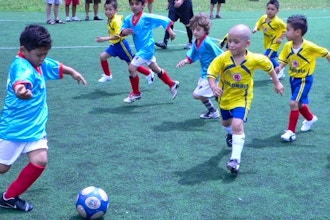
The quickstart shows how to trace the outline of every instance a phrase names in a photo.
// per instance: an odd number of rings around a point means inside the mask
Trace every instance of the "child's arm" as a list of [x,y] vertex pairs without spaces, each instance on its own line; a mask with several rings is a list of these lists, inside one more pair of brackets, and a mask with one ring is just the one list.
[[282,63],[279,63],[279,66],[275,68],[275,72],[278,73],[283,69],[285,68],[286,64]]
[[117,40],[121,38],[120,36],[114,35],[110,35],[112,36],[101,37],[99,36],[95,38],[96,42],[103,42],[111,40]]
[[168,28],[167,31],[169,33],[171,41],[172,40],[174,40],[176,36],[175,32],[170,28]]
[[64,65],[63,66],[63,73],[65,74],[72,75],[70,76],[78,82],[78,85],[81,81],[83,84],[83,85],[87,85],[87,82],[83,76],[78,72],[74,69],[68,66]]
[[212,90],[215,97],[221,97],[223,93],[223,90],[218,86],[215,78],[211,77],[207,77],[210,87]]
[[269,71],[269,75],[270,75],[272,79],[274,84],[274,88],[275,92],[281,94],[282,96],[284,92],[284,88],[283,86],[277,77],[277,75],[274,69],[270,72]]
[[27,100],[31,98],[32,98],[32,94],[31,90],[26,88],[25,84],[17,84],[14,88],[15,93],[18,98],[20,99]]
[[191,63],[188,58],[186,58],[182,60],[176,65],[177,68],[180,67],[184,66],[186,64],[190,64]]
[[134,33],[133,29],[129,28],[124,28],[126,29],[122,29],[121,33],[120,31],[120,36],[126,36],[130,35]]

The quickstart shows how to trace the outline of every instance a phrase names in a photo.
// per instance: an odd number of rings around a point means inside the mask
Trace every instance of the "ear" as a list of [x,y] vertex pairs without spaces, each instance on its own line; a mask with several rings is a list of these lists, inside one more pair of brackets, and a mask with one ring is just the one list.
[[249,47],[251,44],[251,40],[247,40],[246,43],[246,47]]

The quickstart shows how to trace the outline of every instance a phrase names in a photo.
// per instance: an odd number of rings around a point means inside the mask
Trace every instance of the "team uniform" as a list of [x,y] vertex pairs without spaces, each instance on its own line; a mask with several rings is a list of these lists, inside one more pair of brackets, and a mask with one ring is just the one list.
[[247,52],[245,60],[239,64],[236,65],[230,51],[226,51],[213,60],[208,69],[207,77],[216,79],[219,78],[219,86],[223,91],[222,96],[218,99],[223,121],[233,117],[243,119],[241,120],[246,121],[248,112],[250,109],[253,97],[253,78],[255,70],[260,69],[268,73],[273,70],[273,65],[266,56],[248,51]]
[[[46,125],[48,117],[48,109],[46,101],[47,97],[46,90],[46,80],[55,80],[63,77],[63,69],[62,64],[50,58],[46,58],[41,66],[37,68],[33,67],[29,61],[25,59],[20,52],[15,58],[9,70],[7,85],[7,95],[5,99],[4,106],[1,114],[0,123],[0,163],[10,165],[15,162],[21,153],[27,153],[33,150],[43,148],[47,148],[46,131]],[[33,95],[31,99],[27,100],[18,99],[14,90],[14,86],[22,83],[26,85],[27,88],[31,90]]]
[[265,14],[256,22],[255,26],[258,30],[262,30],[264,35],[264,47],[266,50],[264,54],[269,57],[275,68],[279,65],[277,60],[278,56],[277,52],[282,44],[276,42],[280,38],[281,38],[286,31],[286,23],[281,19],[277,16],[276,16],[272,19],[269,21],[267,21],[267,15]]

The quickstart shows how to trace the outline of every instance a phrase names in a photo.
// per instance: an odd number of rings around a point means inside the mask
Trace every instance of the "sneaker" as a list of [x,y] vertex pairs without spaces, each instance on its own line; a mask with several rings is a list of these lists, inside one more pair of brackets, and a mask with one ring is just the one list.
[[108,75],[103,74],[99,80],[97,81],[102,83],[104,82],[113,80],[112,79],[112,75],[108,76]]
[[155,77],[155,73],[151,71],[151,72],[147,77],[146,75],[146,79],[149,85],[153,83],[155,78],[153,77]]
[[160,48],[165,49],[167,49],[167,44],[163,42],[156,42],[155,45]]
[[[277,77],[279,80],[285,78],[285,76],[284,69],[282,69],[277,75]],[[270,78],[271,80],[273,79],[271,78]]]
[[314,114],[312,120],[308,121],[306,120],[305,119],[302,123],[301,131],[309,131],[313,125],[318,119]]
[[180,85],[179,81],[174,81],[175,84],[170,88],[170,91],[172,95],[172,99],[175,99],[177,95],[178,91],[179,83]]
[[70,17],[66,17],[65,21],[68,22],[72,21],[71,20],[71,18]]
[[209,111],[200,115],[200,118],[203,119],[214,119],[219,118],[219,114],[220,115],[218,110],[217,110],[213,112],[211,112]]
[[123,100],[125,103],[132,103],[141,98],[142,97],[141,94],[135,94],[131,92],[128,97]]
[[295,140],[296,140],[296,136],[295,133],[294,133],[290,130],[286,130],[284,134],[281,135],[281,139],[286,142],[291,142]]
[[4,192],[1,196],[0,201],[0,207],[5,208],[11,209],[15,209],[20,211],[24,211],[27,212],[32,210],[33,209],[33,205],[29,203],[18,197],[14,198],[9,198],[11,199],[6,200],[3,198]]
[[209,17],[210,19],[214,19],[214,17],[211,13]]
[[72,17],[72,21],[81,21],[81,19],[75,16],[76,17]]
[[89,21],[89,16],[86,16],[85,19],[85,21]]
[[55,21],[53,20],[47,20],[47,22],[45,23],[52,25],[56,24],[55,23]]
[[216,18],[217,19],[221,19],[222,17],[220,15],[216,15],[215,19]]
[[60,20],[55,20],[55,24],[65,24],[65,22],[59,19]]
[[97,20],[100,21],[104,19],[97,17],[99,16],[95,16],[94,19],[95,20]]
[[192,43],[190,43],[186,44],[187,45],[183,48],[186,49],[191,49],[192,45]]
[[231,173],[236,174],[237,174],[239,170],[240,164],[237,159],[230,159],[227,163],[227,169],[230,170]]
[[229,132],[226,136],[226,142],[228,147],[232,147],[232,134],[229,134]]

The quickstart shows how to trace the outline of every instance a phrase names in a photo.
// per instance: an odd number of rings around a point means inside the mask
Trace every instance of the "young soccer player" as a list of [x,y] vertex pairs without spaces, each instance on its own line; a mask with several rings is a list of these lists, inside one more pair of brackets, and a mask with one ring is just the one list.
[[308,105],[309,101],[308,95],[313,83],[313,75],[316,64],[316,59],[320,57],[325,57],[330,63],[330,52],[325,48],[317,45],[303,38],[308,29],[307,18],[303,15],[292,15],[287,20],[287,30],[286,37],[288,41],[284,46],[279,57],[280,66],[275,70],[280,71],[287,65],[289,65],[289,70],[291,91],[290,110],[288,126],[286,132],[281,137],[282,140],[288,142],[296,140],[296,127],[299,117],[300,113],[305,119],[302,123],[301,132],[309,131],[313,125],[318,119],[311,111]]
[[141,98],[141,93],[139,87],[139,77],[137,74],[137,68],[142,65],[146,64],[150,67],[153,72],[157,74],[162,81],[169,86],[173,100],[177,95],[179,84],[179,82],[172,80],[168,73],[163,69],[158,66],[156,59],[154,55],[155,49],[155,43],[153,33],[153,29],[157,28],[161,26],[169,32],[171,39],[174,39],[176,35],[170,27],[172,25],[172,21],[166,17],[148,13],[142,13],[145,5],[145,0],[129,0],[129,4],[131,9],[133,13],[127,16],[124,20],[122,27],[121,36],[133,35],[134,44],[136,49],[136,53],[133,59],[129,65],[130,80],[132,89],[132,91],[127,98],[124,99],[124,102],[131,103]]
[[[123,17],[117,14],[118,10],[118,4],[116,0],[106,0],[104,5],[105,13],[108,19],[107,26],[109,36],[103,37],[97,37],[95,42],[102,42],[109,41],[111,44],[105,51],[100,54],[100,61],[102,69],[104,73],[98,81],[102,83],[108,81],[112,80],[112,76],[108,61],[109,58],[118,56],[122,60],[124,60],[128,65],[131,61],[133,56],[128,42],[124,37],[120,37],[120,31],[122,24]],[[149,85],[150,84],[153,83],[154,78],[154,74],[151,70],[141,66],[137,68],[137,71],[145,75]]]
[[79,83],[88,84],[83,76],[74,69],[47,57],[49,51],[52,43],[50,34],[43,26],[35,25],[29,25],[23,31],[20,36],[20,47],[19,52],[10,67],[7,83],[7,94],[4,102],[4,106],[0,118],[0,173],[2,174],[7,172],[15,161],[19,158],[21,154],[28,154],[29,162],[22,170],[16,179],[9,186],[5,192],[0,195],[0,207],[14,209],[27,212],[33,210],[33,205],[20,198],[20,195],[24,193],[39,177],[45,169],[48,161],[46,130],[46,125],[48,117],[48,109],[46,101],[46,80],[56,80],[62,78],[64,74],[68,74]]
[[[264,31],[263,32],[264,40],[264,47],[266,50],[264,54],[269,57],[275,69],[279,64],[277,60],[278,56],[277,51],[278,51],[285,36],[286,29],[286,25],[284,21],[277,16],[279,9],[280,5],[277,0],[270,0],[266,5],[266,14],[261,17],[257,22],[252,32],[254,33],[260,30]],[[279,72],[277,76],[280,79],[285,77],[284,70]]]
[[207,109],[207,112],[200,115],[200,118],[205,119],[210,119],[219,118],[219,111],[214,106],[210,98],[214,96],[213,92],[210,87],[206,76],[207,74],[207,69],[213,59],[222,53],[222,50],[212,40],[208,35],[211,27],[211,23],[207,15],[202,14],[198,14],[190,20],[189,26],[192,30],[195,40],[192,47],[186,54],[186,58],[180,61],[177,65],[177,67],[181,67],[187,64],[190,64],[198,60],[200,61],[201,65],[200,77],[197,86],[193,92],[193,96],[196,100],[200,100]]
[[[260,69],[268,73],[273,80],[274,86],[274,90],[278,93],[283,94],[284,88],[277,78],[276,73],[270,60],[265,55],[253,53],[247,50],[250,43],[251,32],[248,26],[240,24],[231,28],[228,34],[228,50],[224,52],[212,61],[208,69],[208,73],[207,75],[209,83],[214,95],[218,97],[219,106],[222,119],[222,125],[227,133],[226,139],[228,146],[232,146],[232,153],[230,159],[227,164],[227,168],[233,173],[236,174],[239,170],[241,159],[241,153],[245,142],[244,123],[247,119],[253,97],[253,79],[255,70]],[[217,86],[216,79],[220,78]]]

